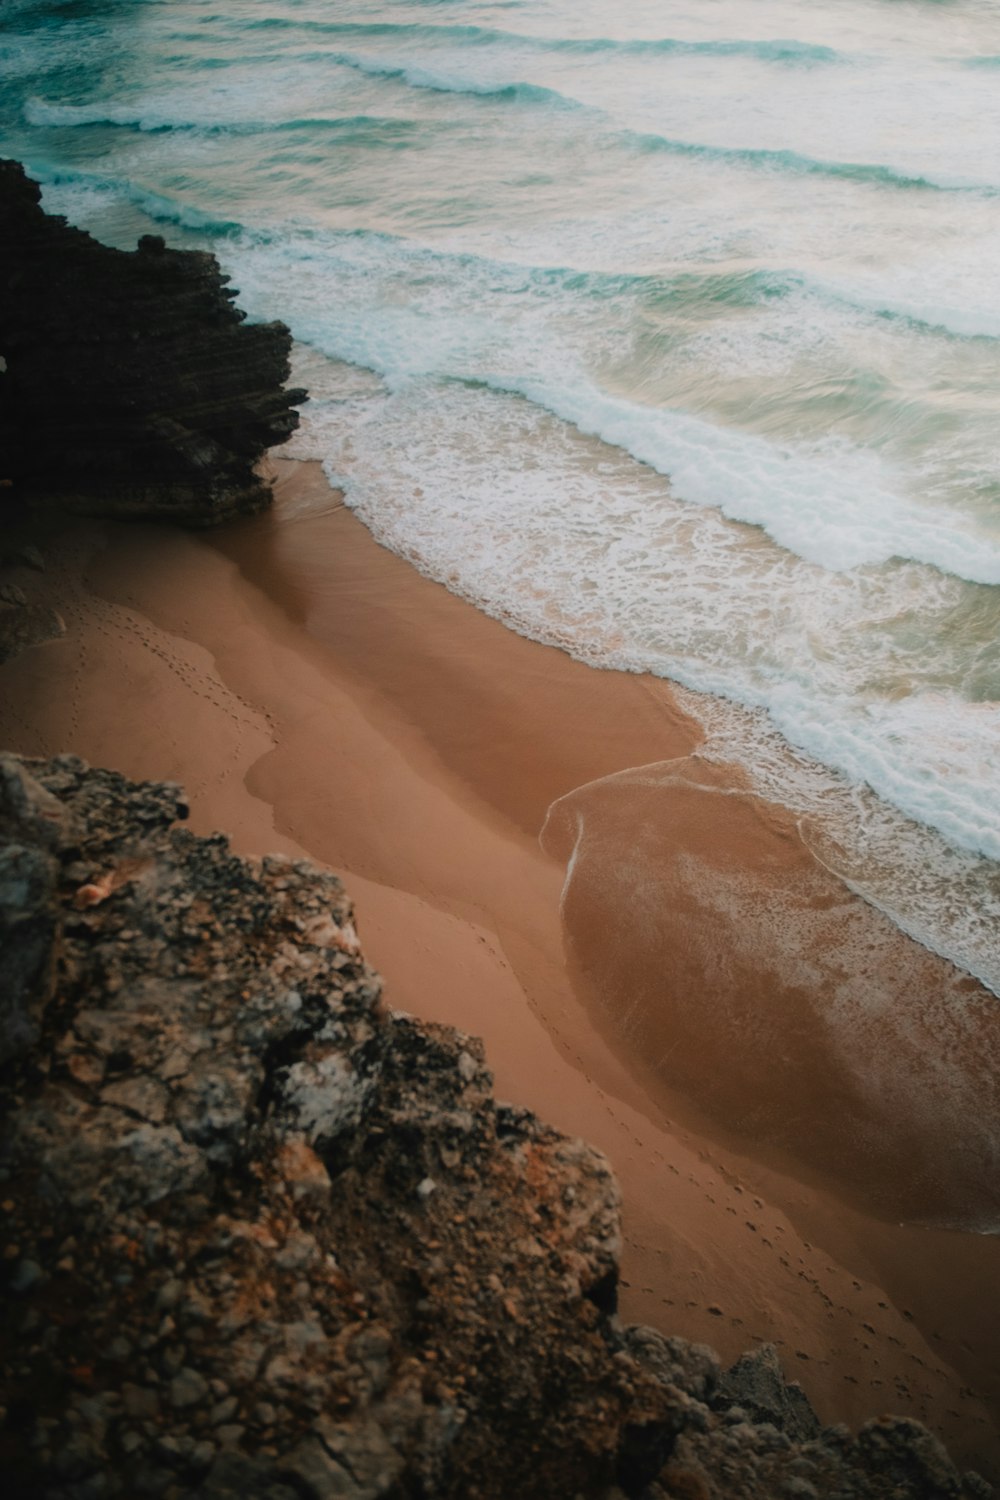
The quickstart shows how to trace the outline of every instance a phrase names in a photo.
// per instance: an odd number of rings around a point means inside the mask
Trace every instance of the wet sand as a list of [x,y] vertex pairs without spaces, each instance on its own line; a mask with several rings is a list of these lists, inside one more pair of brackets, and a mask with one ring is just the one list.
[[29,755],[70,750],[134,776],[179,779],[189,789],[195,830],[225,829],[241,852],[305,852],[342,872],[354,898],[367,955],[385,977],[389,1004],[484,1035],[499,1093],[607,1152],[624,1190],[623,1316],[714,1344],[726,1358],[771,1338],[826,1420],[859,1421],[887,1410],[922,1417],[969,1463],[996,1474],[1000,1460],[1000,1248],[995,1237],[898,1222],[998,1216],[994,1145],[1000,1005],[849,894],[809,857],[793,820],[697,760],[698,731],[658,680],[595,671],[505,630],[377,546],[312,466],[280,461],[276,512],[204,538],[155,528],[73,523],[50,553],[46,575],[16,575],[32,598],[60,609],[69,632],[0,668],[0,741]]
[[576,988],[604,1012],[653,1080],[682,1091],[743,1145],[797,1174],[830,1184],[850,1202],[885,1219],[990,1232],[1000,1225],[1000,1183],[996,1171],[1000,1106],[1000,1004],[977,983],[898,931],[888,918],[855,896],[810,854],[792,814],[747,792],[734,768],[709,764],[694,756],[620,772],[575,791],[551,806],[541,843],[570,871],[563,894],[563,920]]

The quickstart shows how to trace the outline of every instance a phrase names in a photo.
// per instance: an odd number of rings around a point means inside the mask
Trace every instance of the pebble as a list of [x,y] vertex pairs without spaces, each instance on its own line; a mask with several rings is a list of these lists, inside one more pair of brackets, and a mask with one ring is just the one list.
[[478,1070],[477,1062],[468,1052],[463,1050],[459,1054],[457,1064],[459,1074],[465,1083],[469,1083],[476,1077]]
[[220,1402],[212,1409],[209,1419],[210,1425],[214,1427],[229,1423],[238,1410],[238,1399],[234,1396],[230,1396]]
[[122,1387],[121,1393],[125,1411],[131,1418],[139,1420],[149,1420],[158,1416],[160,1405],[158,1393],[151,1389],[126,1382]]
[[228,1424],[218,1428],[215,1434],[218,1444],[224,1448],[230,1448],[238,1446],[247,1430],[243,1424]]
[[45,1279],[45,1273],[37,1262],[31,1259],[24,1259],[19,1263],[9,1284],[11,1289],[16,1293],[24,1293],[29,1291]]
[[194,1444],[189,1456],[191,1464],[199,1471],[207,1468],[211,1463],[217,1450],[215,1443],[208,1439],[204,1439]]
[[190,1367],[185,1367],[170,1381],[170,1402],[176,1408],[187,1408],[205,1399],[209,1389],[207,1381],[199,1372]]

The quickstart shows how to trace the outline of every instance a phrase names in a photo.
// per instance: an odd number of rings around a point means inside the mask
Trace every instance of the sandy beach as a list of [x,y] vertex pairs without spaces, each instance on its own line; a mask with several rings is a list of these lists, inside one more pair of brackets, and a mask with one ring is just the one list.
[[699,732],[659,679],[596,671],[506,630],[377,545],[314,466],[278,459],[275,511],[209,535],[75,520],[46,549],[46,573],[16,576],[32,600],[60,610],[67,634],[0,667],[0,744],[31,756],[70,751],[134,777],[182,781],[196,831],[225,830],[240,853],[302,853],[341,872],[354,900],[366,956],[385,978],[388,1004],[483,1036],[499,1094],[606,1151],[623,1189],[623,1317],[713,1344],[725,1358],[770,1339],[825,1420],[855,1423],[886,1410],[922,1418],[949,1443],[958,1461],[1000,1475],[999,1190],[995,1168],[1000,1009],[995,998],[899,932],[813,861],[790,814],[750,796],[737,777],[697,759]]

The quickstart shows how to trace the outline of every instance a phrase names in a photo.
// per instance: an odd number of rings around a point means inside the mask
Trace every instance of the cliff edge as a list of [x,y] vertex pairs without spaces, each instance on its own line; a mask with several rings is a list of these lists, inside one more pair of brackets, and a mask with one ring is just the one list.
[[620,1323],[614,1313],[619,1244],[618,1191],[603,1157],[494,1099],[478,1042],[388,1011],[360,950],[350,906],[336,877],[305,862],[235,858],[223,837],[197,838],[178,825],[186,810],[177,787],[134,783],[66,756],[46,763],[0,757],[0,1028],[4,1117],[0,1153],[5,1290],[0,1325],[0,1447],[9,1495],[53,1497],[266,1497],[271,1500],[415,1500],[419,1497],[581,1497],[713,1500],[779,1496],[914,1500],[991,1494],[977,1475],[960,1476],[932,1435],[913,1421],[880,1417],[858,1433],[821,1426],[799,1387],[784,1382],[773,1348],[757,1350],[724,1374],[711,1350]]
[[39,188],[15,161],[0,159],[0,475],[18,496],[49,495],[70,508],[104,516],[166,519],[203,526],[266,507],[271,493],[254,469],[265,450],[291,436],[305,392],[285,389],[292,336],[282,323],[247,325],[214,255],[168,248],[158,236],[143,236],[135,252],[110,248],[41,209]]

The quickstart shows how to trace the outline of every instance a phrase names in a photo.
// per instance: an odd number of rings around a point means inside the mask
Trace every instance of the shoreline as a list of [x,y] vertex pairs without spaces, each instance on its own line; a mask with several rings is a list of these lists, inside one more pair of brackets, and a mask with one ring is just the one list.
[[[841,1201],[806,1167],[794,1175],[739,1129],[701,1115],[677,1081],[654,1076],[586,988],[599,965],[580,940],[611,907],[599,878],[587,878],[570,931],[573,983],[563,957],[563,865],[537,841],[551,804],[592,819],[636,799],[636,768],[691,761],[699,731],[674,705],[666,682],[597,671],[506,630],[378,546],[329,489],[318,466],[280,459],[277,510],[209,537],[73,521],[39,584],[66,619],[68,635],[6,664],[0,722],[5,747],[36,756],[69,750],[137,777],[181,779],[188,788],[195,831],[225,830],[240,853],[305,853],[343,874],[369,958],[385,977],[388,1004],[483,1035],[499,1093],[608,1154],[624,1193],[623,1316],[714,1344],[727,1359],[760,1340],[777,1341],[787,1375],[799,1378],[824,1419],[857,1422],[883,1409],[921,1417],[973,1466],[997,1473],[995,1348],[1000,1346],[1000,1312],[986,1303],[1000,1264],[995,1238],[901,1227]],[[729,818],[706,827],[702,800],[688,790],[693,821],[684,856],[714,848],[717,866],[734,860],[759,895],[750,830],[735,834]],[[799,882],[805,871],[788,828],[771,816],[772,863]],[[731,1035],[711,1050],[716,1069]],[[918,947],[899,933],[899,953]]]

